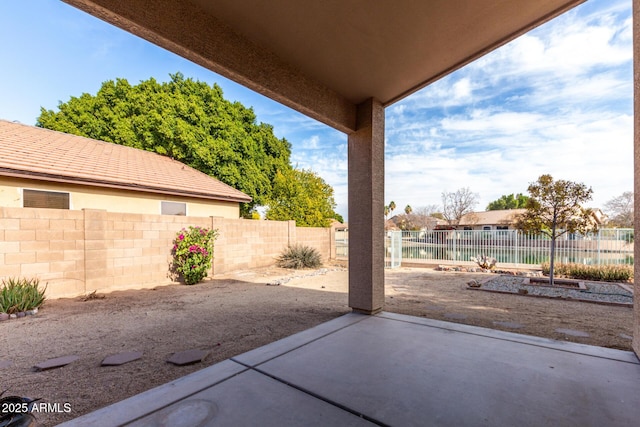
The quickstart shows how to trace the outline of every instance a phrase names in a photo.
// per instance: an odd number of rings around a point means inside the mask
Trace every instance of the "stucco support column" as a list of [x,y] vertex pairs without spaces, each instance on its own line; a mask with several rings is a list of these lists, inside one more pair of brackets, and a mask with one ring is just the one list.
[[349,306],[355,311],[374,314],[382,310],[384,302],[384,109],[380,102],[372,98],[357,106],[356,131],[348,136],[348,167],[349,255]]
[[[634,220],[634,226],[635,230],[640,230],[640,187],[640,0],[633,0],[633,38],[634,80],[634,212],[636,212]],[[636,354],[640,358],[640,245],[637,241],[634,247],[634,307],[633,348]]]

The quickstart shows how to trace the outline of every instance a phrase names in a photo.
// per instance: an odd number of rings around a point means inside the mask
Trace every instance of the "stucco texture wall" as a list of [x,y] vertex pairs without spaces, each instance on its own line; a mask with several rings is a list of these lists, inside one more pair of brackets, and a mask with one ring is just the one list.
[[0,176],[0,206],[11,207],[23,207],[22,189],[27,189],[62,192],[70,193],[70,210],[95,209],[101,209],[111,212],[146,214],[161,214],[161,201],[179,202],[186,203],[188,216],[218,216],[226,218],[239,218],[239,204],[235,202],[220,201],[134,191],[51,182],[24,179]]

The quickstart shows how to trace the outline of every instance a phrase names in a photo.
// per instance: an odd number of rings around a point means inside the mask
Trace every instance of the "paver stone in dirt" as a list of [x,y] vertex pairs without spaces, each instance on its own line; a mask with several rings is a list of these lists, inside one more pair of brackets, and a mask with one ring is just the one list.
[[132,352],[124,352],[108,356],[102,361],[101,366],[117,366],[133,361],[137,360],[141,358],[143,354],[142,352],[130,351]]
[[195,363],[200,362],[207,356],[208,352],[203,350],[197,349],[192,349],[184,351],[175,353],[166,361],[175,365],[181,366]]
[[79,356],[73,355],[66,356],[50,359],[43,362],[39,363],[34,366],[35,369],[40,371],[50,369],[52,369],[65,366],[73,362],[79,358]]
[[578,337],[590,337],[590,336],[587,332],[576,330],[563,328],[559,328],[555,330],[556,332],[571,336]]
[[516,322],[502,321],[494,321],[493,323],[496,325],[501,326],[507,328],[516,329],[520,329],[524,327],[524,325],[520,323]]

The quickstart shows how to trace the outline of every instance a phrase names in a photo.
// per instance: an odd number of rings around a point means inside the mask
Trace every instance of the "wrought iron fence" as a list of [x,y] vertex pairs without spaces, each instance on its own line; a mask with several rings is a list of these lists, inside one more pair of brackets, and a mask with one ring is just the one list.
[[[412,231],[394,232],[402,235],[400,241],[393,238],[391,233],[387,231],[387,263],[395,261],[394,267],[398,259],[407,262],[437,263],[442,261],[463,263],[470,262],[470,258],[479,255],[485,255],[497,258],[498,264],[537,265],[549,261],[551,239],[544,235],[525,234],[516,230],[493,230],[489,231],[471,230],[434,230],[432,231]],[[602,229],[597,232],[584,235],[566,233],[556,240],[556,262],[606,265],[607,264],[633,264],[634,236],[634,229]],[[336,235],[336,252],[338,257],[348,257],[348,232],[344,231],[340,238]]]

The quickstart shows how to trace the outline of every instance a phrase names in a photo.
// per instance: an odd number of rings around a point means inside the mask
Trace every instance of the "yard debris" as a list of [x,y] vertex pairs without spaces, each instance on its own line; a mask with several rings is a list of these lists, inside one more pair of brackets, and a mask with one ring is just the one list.
[[91,300],[99,299],[103,299],[107,297],[103,294],[97,294],[97,292],[95,289],[94,291],[79,298],[84,302]]
[[478,288],[482,286],[482,284],[476,280],[474,279],[467,282],[467,284],[468,286],[474,288]]

